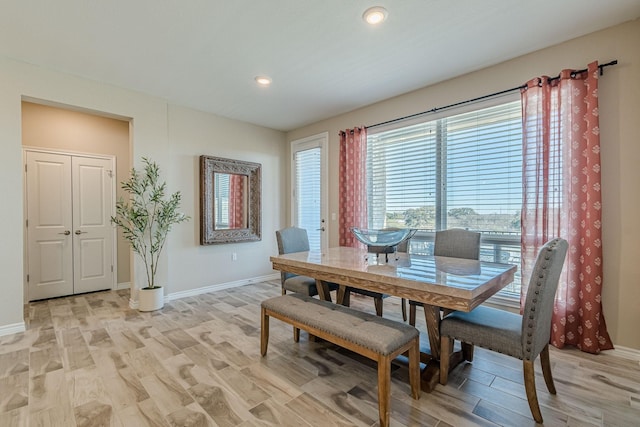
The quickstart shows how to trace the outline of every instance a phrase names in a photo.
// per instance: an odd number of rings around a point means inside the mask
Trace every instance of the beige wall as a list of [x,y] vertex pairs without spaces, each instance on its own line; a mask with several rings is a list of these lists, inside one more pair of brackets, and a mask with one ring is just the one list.
[[[272,274],[267,257],[277,251],[273,231],[288,222],[287,156],[285,142],[329,131],[330,212],[337,212],[337,131],[362,124],[367,125],[482,95],[518,85],[539,74],[555,74],[562,68],[580,68],[595,59],[605,62],[618,58],[619,65],[609,68],[600,82],[600,100],[603,170],[605,277],[603,300],[606,319],[615,344],[640,349],[640,335],[636,330],[640,320],[640,277],[635,265],[640,257],[640,224],[637,220],[640,204],[637,189],[640,184],[640,169],[637,165],[640,154],[640,56],[640,20],[599,32],[355,111],[284,134],[279,132],[169,105],[161,99],[0,57],[0,180],[5,208],[0,226],[0,288],[3,296],[0,300],[0,335],[23,327],[23,250],[22,135],[21,120],[23,99],[36,99],[98,112],[131,120],[132,164],[139,168],[141,157],[147,156],[159,163],[171,191],[180,190],[184,195],[183,211],[193,218],[192,222],[178,225],[171,235],[159,273],[159,280],[167,283],[165,293],[182,292],[207,286]],[[263,162],[263,238],[261,242],[203,247],[198,245],[197,158],[200,153]],[[337,225],[332,221],[328,224],[331,245],[337,245]],[[238,252],[238,263],[230,262],[232,251]],[[136,260],[133,272],[141,270]]]
[[[71,152],[109,155],[116,156],[116,198],[127,197],[118,184],[128,178],[131,165],[129,151],[129,121],[122,120],[61,108],[29,102],[22,102],[22,143],[24,147],[64,150]],[[122,237],[122,233],[118,229],[117,256],[117,264],[118,268],[117,283],[121,284],[130,282],[130,261],[131,253],[127,241]]]
[[[277,254],[277,244],[275,238],[275,230],[280,228],[284,220],[285,179],[283,173],[286,163],[286,146],[283,133],[189,109],[171,105],[168,110],[170,150],[172,168],[169,181],[182,192],[182,205],[191,217],[189,224],[176,226],[170,236],[172,249],[169,281],[172,285],[172,292],[182,292],[209,284],[224,283],[276,273],[271,268],[269,256]],[[262,179],[262,241],[200,246],[199,189],[199,159],[200,155],[207,155],[260,163]],[[232,253],[237,253],[237,260],[232,260]]]
[[[329,149],[329,206],[330,212],[338,212],[338,131],[360,125],[369,125],[518,86],[538,75],[556,75],[562,68],[583,68],[591,61],[598,60],[602,63],[617,59],[620,64],[606,69],[599,85],[600,119],[603,173],[603,222],[604,272],[603,298],[604,312],[609,331],[615,344],[640,350],[640,333],[636,330],[640,322],[640,273],[637,266],[640,255],[640,222],[638,216],[640,201],[638,190],[640,183],[640,125],[640,19],[555,46],[494,66],[462,76],[289,132],[286,140],[291,141],[326,131],[330,134]],[[338,242],[337,221],[330,221],[330,245],[335,246]]]
[[[0,289],[0,335],[24,330],[23,313],[23,286],[25,279],[23,264],[23,235],[22,100],[34,100],[51,105],[63,105],[77,111],[96,112],[100,115],[119,118],[130,122],[131,162],[134,167],[141,167],[141,157],[149,157],[159,164],[170,193],[179,190],[184,195],[182,210],[193,219],[189,223],[177,225],[168,240],[158,271],[158,281],[164,284],[165,294],[180,294],[206,287],[244,282],[257,277],[276,276],[269,262],[269,256],[276,253],[275,232],[284,222],[284,199],[285,179],[282,171],[286,148],[284,133],[188,109],[172,106],[162,99],[20,62],[0,57],[0,177],[4,204],[11,207],[4,210],[0,227]],[[197,157],[206,154],[260,162],[263,166],[263,237],[261,242],[200,247],[198,235],[199,175]],[[142,277],[143,266],[134,258],[131,282]],[[231,262],[231,252],[237,252],[238,262]],[[32,144],[30,135],[25,135],[25,144]]]

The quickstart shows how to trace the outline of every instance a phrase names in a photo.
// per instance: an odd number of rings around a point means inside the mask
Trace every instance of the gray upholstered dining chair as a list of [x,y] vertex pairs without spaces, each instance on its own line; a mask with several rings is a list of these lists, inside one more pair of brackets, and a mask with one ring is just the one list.
[[[309,251],[309,244],[308,235],[305,229],[294,227],[289,227],[284,229],[276,231],[276,236],[279,254]],[[287,272],[281,272],[281,282],[283,295],[288,291],[300,293],[310,296],[318,295],[317,285],[315,279],[307,276],[298,275]],[[354,288],[349,287],[345,294],[344,305],[349,305],[349,293],[355,293],[374,298],[375,311],[378,316],[382,317],[382,300],[386,295],[377,292]],[[332,283],[328,283],[330,291],[337,290],[339,285]]]
[[[445,230],[437,231],[435,237],[434,252],[434,256],[442,256],[468,259],[479,260],[480,250],[480,242],[481,234],[477,232],[456,228]],[[409,305],[410,312],[409,315],[409,323],[414,327],[416,320],[416,307],[423,307],[422,303],[410,300]]]
[[[295,227],[289,227],[276,231],[276,236],[279,255],[291,253],[308,251],[310,250],[308,236],[306,229]],[[318,295],[318,291],[315,279],[310,277],[282,271],[281,276],[282,295],[286,294],[286,291],[304,294],[310,296]],[[329,283],[329,290],[337,290],[339,286],[333,283]]]
[[535,383],[534,360],[540,355],[543,374],[547,388],[551,394],[556,394],[549,357],[549,344],[551,329],[551,321],[555,296],[568,247],[567,240],[556,238],[546,243],[539,252],[531,277],[525,301],[523,315],[513,313],[481,305],[470,312],[454,312],[444,317],[440,324],[441,344],[440,383],[446,385],[448,378],[449,360],[454,338],[472,346],[476,345],[523,360],[524,382],[527,398],[533,418],[539,423],[543,421],[537,398]]

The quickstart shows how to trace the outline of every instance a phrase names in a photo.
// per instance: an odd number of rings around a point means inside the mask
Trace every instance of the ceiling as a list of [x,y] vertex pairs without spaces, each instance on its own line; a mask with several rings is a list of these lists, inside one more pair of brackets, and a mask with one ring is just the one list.
[[[71,74],[160,97],[172,103],[279,130],[287,131],[494,64],[632,19],[640,17],[640,0],[540,0],[536,1],[492,0],[182,0],[3,0],[0,18],[0,55]],[[384,6],[388,11],[388,20],[376,27],[367,26],[361,18],[364,10],[372,6]],[[256,75],[269,75],[274,81],[269,88],[258,87],[253,80]]]

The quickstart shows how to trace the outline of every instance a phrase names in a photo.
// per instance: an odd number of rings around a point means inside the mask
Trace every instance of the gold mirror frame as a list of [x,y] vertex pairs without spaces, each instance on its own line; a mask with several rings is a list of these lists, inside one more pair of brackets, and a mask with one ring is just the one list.
[[[227,243],[261,241],[261,164],[237,160],[201,155],[200,162],[200,244],[205,245]],[[246,176],[248,185],[247,208],[247,228],[215,229],[215,209],[214,205],[215,195],[214,181],[215,173],[242,175]]]

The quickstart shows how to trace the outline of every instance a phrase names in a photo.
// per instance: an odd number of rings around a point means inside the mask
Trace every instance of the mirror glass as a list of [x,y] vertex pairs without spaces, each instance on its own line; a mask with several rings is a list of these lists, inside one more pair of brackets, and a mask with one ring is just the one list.
[[210,156],[200,156],[200,200],[201,208],[200,227],[201,231],[200,241],[201,245],[238,242],[256,241],[261,240],[261,165],[256,163]]
[[248,177],[244,175],[224,173],[214,173],[214,230],[235,229],[242,229],[248,227],[247,202]]

